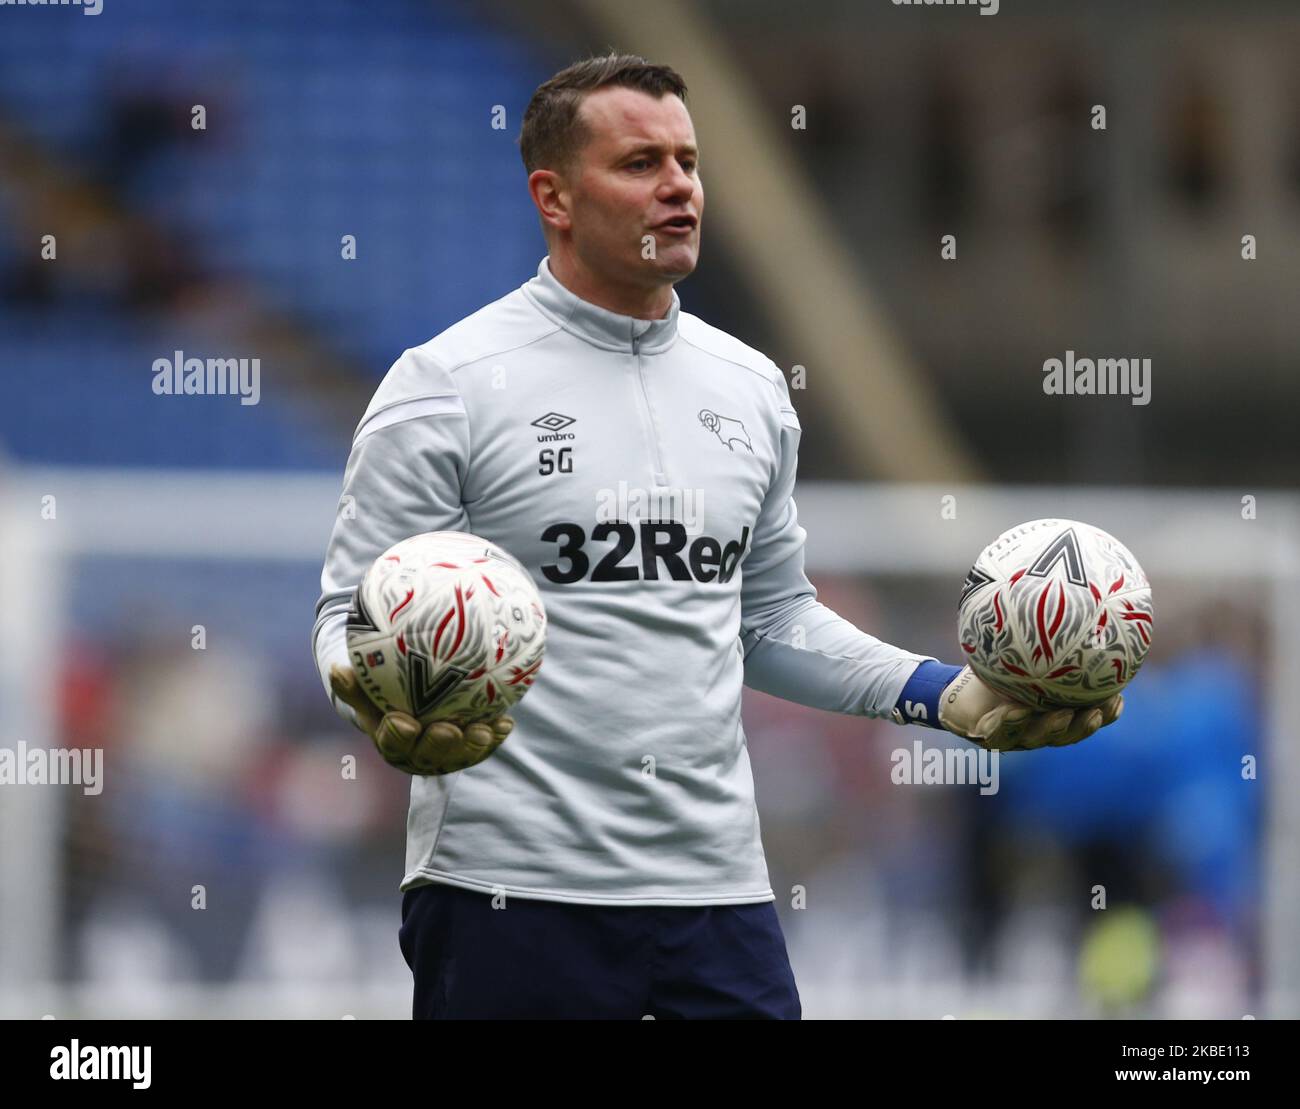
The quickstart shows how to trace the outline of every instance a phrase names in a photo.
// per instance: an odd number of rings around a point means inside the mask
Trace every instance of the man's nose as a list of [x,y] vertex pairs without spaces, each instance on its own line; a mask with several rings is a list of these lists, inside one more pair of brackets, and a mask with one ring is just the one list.
[[683,169],[679,163],[672,162],[670,170],[661,183],[661,189],[666,191],[667,195],[678,195],[689,196],[695,188],[695,179]]

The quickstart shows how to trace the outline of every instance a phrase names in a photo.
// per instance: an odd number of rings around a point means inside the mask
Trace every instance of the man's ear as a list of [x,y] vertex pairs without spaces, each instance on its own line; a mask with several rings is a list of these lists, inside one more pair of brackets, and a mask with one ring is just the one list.
[[563,176],[552,170],[538,169],[529,176],[528,183],[529,192],[537,208],[543,225],[557,231],[566,231],[571,228],[570,201],[570,192]]

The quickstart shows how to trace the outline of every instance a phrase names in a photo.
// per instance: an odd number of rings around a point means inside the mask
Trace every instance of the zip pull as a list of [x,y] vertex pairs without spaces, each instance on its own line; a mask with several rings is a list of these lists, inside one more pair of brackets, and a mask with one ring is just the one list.
[[639,355],[639,348],[640,336],[634,336],[632,339],[632,346],[634,355]]

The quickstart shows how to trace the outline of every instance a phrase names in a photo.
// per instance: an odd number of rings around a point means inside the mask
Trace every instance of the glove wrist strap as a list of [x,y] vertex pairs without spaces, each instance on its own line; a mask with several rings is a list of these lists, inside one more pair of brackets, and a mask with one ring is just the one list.
[[931,659],[920,663],[906,683],[889,717],[897,724],[915,724],[938,729],[942,728],[939,718],[939,703],[942,692],[956,677],[963,667],[947,665]]

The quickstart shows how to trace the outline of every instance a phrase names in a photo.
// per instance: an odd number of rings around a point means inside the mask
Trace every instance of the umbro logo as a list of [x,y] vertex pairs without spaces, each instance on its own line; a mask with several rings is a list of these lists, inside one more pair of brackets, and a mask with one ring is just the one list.
[[539,442],[545,442],[561,440],[570,440],[575,438],[575,433],[562,431],[576,422],[576,418],[552,411],[532,421],[530,425],[550,433],[536,437]]
[[555,412],[549,412],[543,416],[531,422],[532,426],[548,431],[560,431],[575,422],[575,418]]

